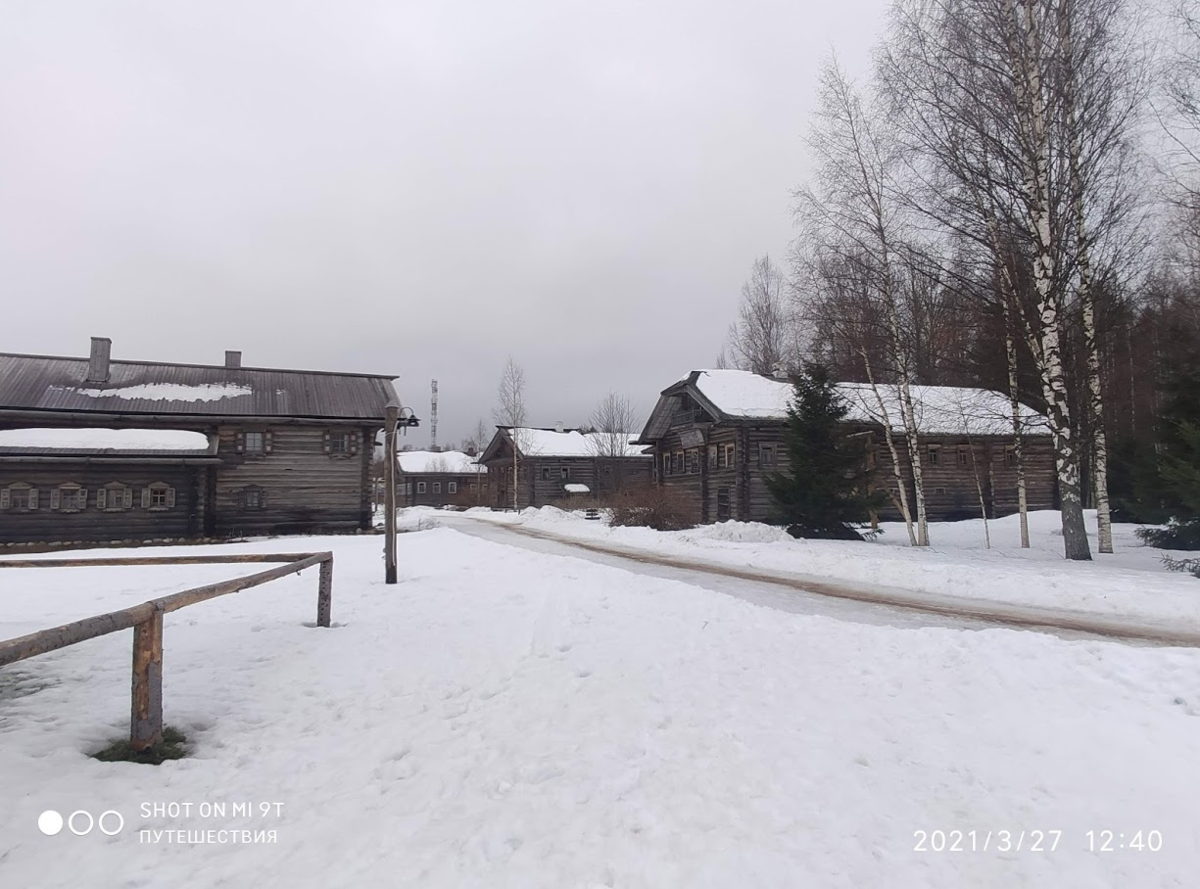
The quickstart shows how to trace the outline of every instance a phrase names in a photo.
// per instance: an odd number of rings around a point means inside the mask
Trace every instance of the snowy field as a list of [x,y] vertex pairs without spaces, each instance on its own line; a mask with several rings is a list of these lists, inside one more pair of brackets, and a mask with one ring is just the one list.
[[[1164,569],[1162,551],[1141,545],[1135,536],[1136,524],[1114,524],[1114,554],[1100,555],[1094,534],[1095,512],[1087,512],[1094,562],[1074,563],[1063,560],[1060,515],[1052,510],[1029,513],[1031,549],[1021,550],[1017,516],[990,521],[991,550],[986,548],[982,521],[930,523],[930,548],[911,548],[903,523],[883,523],[883,533],[873,542],[795,540],[780,528],[754,523],[729,522],[665,534],[642,528],[613,528],[549,506],[517,513],[472,509],[467,515],[473,519],[520,526],[568,538],[685,558],[694,563],[737,567],[804,577],[835,579],[855,584],[991,602],[1110,616],[1122,616],[1168,629],[1200,631],[1200,579]],[[446,521],[449,514],[426,508],[405,509],[401,523],[408,527]]]
[[[1008,630],[898,629],[774,611],[711,591],[571,558],[531,553],[438,528],[399,536],[401,585],[383,585],[380,537],[296,538],[179,551],[336,551],[332,629],[314,629],[316,571],[167,615],[164,664],[165,716],[195,744],[193,757],[157,767],[99,763],[86,756],[127,731],[131,633],[125,632],[0,669],[0,887],[38,887],[629,887],[1192,887],[1199,869],[1200,651],[1129,646]],[[6,638],[254,568],[245,566],[0,570],[0,637]],[[43,836],[36,821],[47,810],[120,811],[126,827],[115,836]],[[276,830],[277,844],[140,843],[140,830]],[[200,817],[200,805],[282,803],[264,817]],[[915,851],[919,832],[962,831],[961,851]],[[143,803],[192,803],[191,815],[142,816]],[[1128,849],[1137,832],[1160,831],[1161,851]],[[1089,851],[1088,831],[1113,831],[1112,852]],[[1004,559],[1050,574],[1055,564],[1035,554]],[[907,551],[880,544],[902,566]]]

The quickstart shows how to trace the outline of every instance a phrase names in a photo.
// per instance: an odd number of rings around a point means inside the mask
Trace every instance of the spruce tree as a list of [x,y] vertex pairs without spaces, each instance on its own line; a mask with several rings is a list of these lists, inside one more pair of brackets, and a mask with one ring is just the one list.
[[802,372],[793,378],[793,395],[787,411],[788,419],[785,441],[789,465],[787,471],[768,476],[766,481],[778,514],[777,519],[793,536],[838,539],[863,539],[854,526],[867,521],[875,499],[868,491],[866,457],[861,439],[851,437],[845,422],[850,407],[832,382],[827,367],[807,363]]
[[[1142,529],[1138,533],[1143,541],[1159,548],[1174,550],[1200,550],[1200,359],[1195,355],[1175,368],[1172,377],[1164,387],[1166,397],[1161,420],[1161,433],[1158,448],[1157,474],[1152,491],[1158,495],[1160,504],[1169,517],[1164,528]],[[1168,560],[1168,567],[1200,574],[1200,559]]]

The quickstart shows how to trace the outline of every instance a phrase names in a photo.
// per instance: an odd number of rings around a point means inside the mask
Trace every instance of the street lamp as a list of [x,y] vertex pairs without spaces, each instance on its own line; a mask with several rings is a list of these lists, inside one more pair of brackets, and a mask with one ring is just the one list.
[[394,400],[389,402],[385,408],[385,455],[384,468],[385,490],[385,584],[397,584],[395,478],[397,455],[396,434],[397,428],[417,427],[420,423],[410,408],[402,407]]

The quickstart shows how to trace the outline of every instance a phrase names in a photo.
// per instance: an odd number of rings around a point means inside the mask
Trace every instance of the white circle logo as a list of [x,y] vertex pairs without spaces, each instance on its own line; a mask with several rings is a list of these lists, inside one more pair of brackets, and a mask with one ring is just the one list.
[[[119,833],[124,828],[124,822],[123,817],[116,810],[107,810],[101,814],[98,820],[98,826],[101,832],[107,836],[113,836]],[[115,817],[117,821],[116,827],[111,830],[106,829],[105,821],[110,815]]]
[[[94,818],[90,813],[84,810],[76,810],[68,817],[67,824],[72,833],[78,836],[84,836],[90,833],[94,826]],[[79,830],[76,825],[76,817],[83,815],[87,820],[87,824],[86,829]]]
[[58,834],[62,829],[64,825],[64,820],[60,813],[54,810],[47,810],[40,815],[38,819],[38,826],[41,832],[48,836],[53,836]]

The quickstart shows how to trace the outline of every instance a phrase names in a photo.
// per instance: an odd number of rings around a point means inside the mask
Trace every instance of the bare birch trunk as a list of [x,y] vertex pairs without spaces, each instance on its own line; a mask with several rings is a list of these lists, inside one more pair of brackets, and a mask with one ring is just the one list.
[[1023,430],[1019,397],[1016,341],[1013,330],[1012,310],[1009,304],[1008,295],[1003,294],[1002,301],[1005,331],[1005,339],[1009,395],[1013,436],[1014,461],[1017,479],[1017,493],[1019,516],[1021,548],[1030,548],[1027,492],[1024,451]]
[[907,497],[906,482],[902,475],[899,455],[895,445],[889,413],[875,381],[870,361],[864,349],[861,354],[867,378],[877,402],[883,420],[884,434],[891,459],[894,477],[897,482],[898,498],[898,506],[903,517],[911,546],[919,546],[917,537],[914,531],[914,525]]
[[1072,53],[1070,18],[1068,14],[1062,16],[1064,49],[1069,63],[1063,85],[1069,142],[1069,169],[1073,212],[1076,231],[1079,277],[1079,295],[1083,321],[1088,387],[1088,402],[1093,427],[1094,491],[1096,500],[1099,549],[1101,553],[1113,553],[1111,518],[1107,476],[1107,447],[1104,420],[1104,409],[1099,356],[1095,324],[1095,294],[1092,279],[1090,242],[1087,227],[1083,176],[1081,167],[1082,147],[1076,108],[1074,59]]
[[1034,0],[1023,0],[1024,24],[1026,47],[1019,83],[1023,94],[1020,109],[1029,119],[1021,121],[1029,141],[1030,153],[1026,160],[1024,188],[1030,212],[1030,227],[1036,251],[1033,267],[1039,322],[1037,336],[1043,389],[1055,452],[1060,494],[1061,516],[1065,555],[1069,560],[1091,560],[1091,555],[1084,522],[1078,449],[1074,439],[1060,346],[1061,316],[1061,295],[1054,279],[1056,271],[1049,176],[1049,153],[1046,116],[1047,110],[1039,66],[1039,37],[1034,12]]

